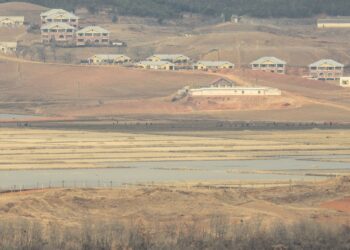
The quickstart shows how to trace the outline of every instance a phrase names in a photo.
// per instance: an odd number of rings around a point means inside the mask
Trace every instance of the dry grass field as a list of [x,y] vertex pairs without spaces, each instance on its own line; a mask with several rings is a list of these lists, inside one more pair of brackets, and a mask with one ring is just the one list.
[[349,195],[350,186],[349,179],[344,178],[317,183],[305,183],[291,187],[246,188],[228,189],[189,188],[175,187],[124,188],[112,189],[59,189],[32,191],[17,193],[0,194],[0,212],[1,220],[25,219],[38,220],[42,223],[47,224],[57,223],[61,226],[75,227],[81,225],[116,221],[121,224],[136,223],[141,224],[147,228],[169,229],[169,225],[190,225],[194,223],[199,223],[203,229],[209,226],[215,216],[220,216],[230,223],[260,223],[267,224],[279,221],[289,224],[307,220],[335,225],[345,224],[349,225]]
[[[296,156],[311,157],[335,155],[350,155],[350,132],[337,130],[333,131],[289,131],[288,134],[277,131],[270,132],[251,132],[247,131],[233,132],[197,132],[159,133],[155,134],[149,133],[126,133],[104,132],[24,129],[10,129],[0,128],[0,169],[4,170],[29,169],[51,169],[112,167],[113,163],[128,162],[194,160],[225,160],[267,158],[272,158],[278,156]],[[340,156],[338,160],[343,160]]]

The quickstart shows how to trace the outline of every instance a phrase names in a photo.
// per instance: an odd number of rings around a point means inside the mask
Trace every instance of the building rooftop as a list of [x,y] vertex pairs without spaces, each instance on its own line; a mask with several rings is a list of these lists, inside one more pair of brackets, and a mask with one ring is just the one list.
[[97,54],[89,58],[98,57],[102,59],[111,60],[117,59],[121,57],[130,58],[122,54]]
[[234,64],[228,61],[199,61],[194,65],[198,65],[201,64],[208,67],[216,67],[221,66],[227,64],[234,66]]
[[148,58],[157,57],[162,60],[175,60],[180,57],[184,57],[184,58],[188,59],[190,58],[181,54],[156,54]]
[[284,61],[275,57],[262,57],[258,59],[250,63],[252,64],[250,65],[255,64],[281,64],[285,65],[288,64]]
[[0,21],[9,20],[21,21],[24,22],[24,16],[0,16]]
[[75,30],[75,28],[70,25],[66,23],[57,22],[59,23],[54,22],[52,23],[48,23],[42,26],[41,29],[41,30],[46,29],[71,29]]
[[109,31],[99,26],[88,26],[84,28],[76,32],[79,33],[110,33]]
[[217,79],[210,83],[210,86],[213,87],[223,87],[221,86],[231,87],[235,86],[235,82],[225,78],[220,78],[218,79]]
[[170,62],[166,61],[155,61],[157,62],[149,61],[141,61],[137,64],[140,65],[145,65],[156,66],[169,65],[174,66],[174,64]]
[[13,47],[17,47],[17,42],[6,42],[0,41],[0,46]]
[[323,59],[321,60],[320,60],[309,65],[309,67],[314,67],[329,66],[329,65],[335,67],[344,67],[344,65],[340,63],[335,61],[332,59]]
[[55,14],[73,14],[63,9],[51,9],[49,10],[44,12],[40,14],[41,17],[45,17]]
[[59,12],[53,13],[49,15],[48,15],[44,18],[49,19],[79,19],[79,17],[72,13],[68,12],[64,11],[66,12]]

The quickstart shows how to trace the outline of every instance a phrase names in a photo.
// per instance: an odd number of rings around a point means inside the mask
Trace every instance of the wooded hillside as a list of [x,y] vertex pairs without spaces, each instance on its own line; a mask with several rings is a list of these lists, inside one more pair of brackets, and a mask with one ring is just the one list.
[[[308,17],[320,14],[335,15],[348,15],[350,8],[350,0],[23,0],[26,2],[37,4],[52,8],[63,8],[73,10],[77,7],[82,6],[88,7],[91,12],[95,12],[104,7],[112,7],[116,15],[124,15],[147,16],[164,19],[180,17],[182,13],[189,12],[203,14],[213,16],[219,16],[224,14],[227,19],[233,14],[240,15],[248,15],[256,17],[289,17],[293,18],[304,17]],[[11,2],[11,0],[0,0],[0,3]]]

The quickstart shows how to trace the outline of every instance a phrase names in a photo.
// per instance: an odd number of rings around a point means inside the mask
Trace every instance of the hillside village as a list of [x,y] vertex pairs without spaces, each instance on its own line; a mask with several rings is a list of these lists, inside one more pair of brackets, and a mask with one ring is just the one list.
[[[115,43],[110,38],[110,31],[100,26],[96,25],[82,26],[80,17],[75,14],[62,9],[50,9],[40,14],[40,21],[41,43],[48,46],[71,47],[113,47]],[[135,67],[144,69],[159,70],[195,70],[214,71],[235,69],[234,62],[217,60],[216,61],[202,60],[196,61],[182,54],[155,54],[142,60],[134,60],[126,54],[119,54],[107,53],[105,54],[96,54],[92,55],[88,58],[81,58],[79,63],[87,65],[123,65],[129,67]],[[308,74],[303,77],[317,80],[338,81],[343,77],[345,65],[330,59],[321,59],[309,65],[302,65],[308,68]],[[253,61],[247,66],[254,70],[282,74],[286,74],[288,65],[285,60],[272,56],[266,55]],[[330,28],[348,27],[349,19],[341,18],[335,19],[322,19],[318,20],[317,27],[321,29]],[[0,26],[4,27],[13,28],[19,27],[24,25],[25,21],[23,16],[0,16]],[[0,41],[0,52],[6,54],[16,54],[16,48],[21,45],[16,41]],[[240,23],[240,18],[232,16],[231,22],[236,23]]]
[[[254,103],[259,103],[256,107],[267,105],[271,100],[275,100],[275,105],[282,108],[297,106],[297,102],[288,99],[286,91],[263,80],[265,75],[277,79],[281,76],[296,77],[301,81],[302,79],[313,80],[317,82],[326,82],[336,86],[349,87],[349,80],[346,76],[346,65],[333,59],[323,58],[319,56],[315,57],[319,59],[309,64],[297,65],[289,63],[290,55],[280,57],[278,49],[274,53],[264,52],[257,56],[246,54],[251,59],[242,63],[241,58],[242,53],[228,60],[216,43],[210,43],[209,57],[205,53],[195,56],[191,53],[188,55],[181,50],[163,48],[161,51],[155,51],[146,45],[140,45],[145,53],[139,53],[135,50],[128,48],[136,45],[124,43],[123,31],[119,31],[118,35],[114,34],[116,27],[124,25],[116,23],[112,25],[102,17],[87,15],[80,12],[74,13],[61,9],[44,9],[35,16],[40,23],[38,28],[30,21],[26,21],[24,16],[3,16],[0,23],[4,30],[10,33],[12,29],[23,29],[34,39],[24,42],[22,38],[9,41],[0,41],[0,52],[10,58],[26,59],[28,53],[24,48],[32,42],[36,56],[31,56],[29,61],[40,61],[44,63],[91,68],[129,69],[137,68],[141,71],[160,72],[177,72],[194,74],[217,75],[216,80],[200,81],[185,81],[171,93],[171,100],[187,106],[202,108],[203,103],[208,102],[209,107],[213,106],[217,109],[238,105],[227,97],[245,97],[249,107]],[[328,27],[327,24],[340,19],[320,19],[315,26],[322,30],[339,28],[346,29],[345,19],[341,19],[341,26],[337,27],[334,23]],[[232,16],[227,27],[240,27],[250,29],[244,22],[242,17]],[[256,75],[248,83],[233,75],[245,74]],[[63,61],[56,61],[59,52]],[[184,34],[186,39],[192,39],[192,35]],[[252,95],[257,101],[248,100]],[[240,103],[245,103],[240,99],[233,99]],[[201,101],[202,98],[209,98],[205,102]],[[51,61],[46,54],[50,53]],[[138,35],[134,35],[137,41]]]

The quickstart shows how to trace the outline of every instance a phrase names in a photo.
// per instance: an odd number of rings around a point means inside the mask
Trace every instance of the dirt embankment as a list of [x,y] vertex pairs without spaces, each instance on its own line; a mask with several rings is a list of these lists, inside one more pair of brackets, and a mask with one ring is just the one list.
[[[348,179],[342,179],[317,184],[307,184],[290,187],[261,188],[257,189],[244,188],[236,189],[213,189],[172,187],[115,189],[57,190],[48,190],[33,192],[12,193],[0,195],[0,214],[2,219],[26,218],[39,219],[45,223],[57,221],[65,225],[77,225],[88,219],[101,221],[116,220],[120,222],[135,221],[143,221],[147,226],[156,222],[162,225],[175,222],[180,224],[198,221],[208,225],[213,215],[225,215],[231,223],[252,222],[258,218],[266,223],[272,222],[277,219],[290,223],[305,219],[337,224],[349,224],[349,210],[336,211],[333,206],[325,206],[329,200],[342,199],[342,197],[349,197],[350,183]],[[349,205],[349,199],[344,199],[342,204]]]

